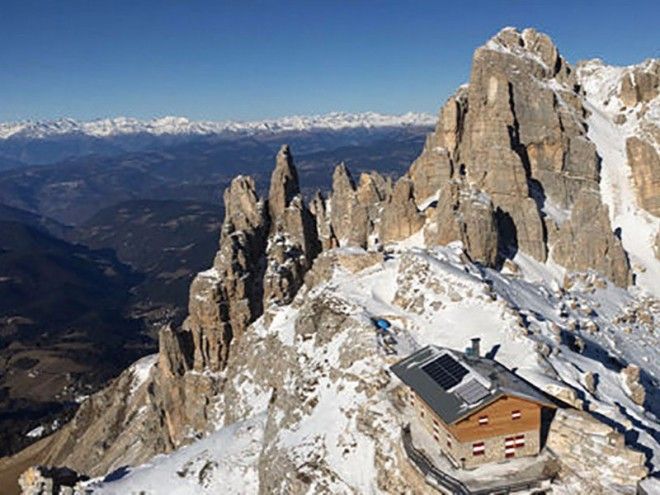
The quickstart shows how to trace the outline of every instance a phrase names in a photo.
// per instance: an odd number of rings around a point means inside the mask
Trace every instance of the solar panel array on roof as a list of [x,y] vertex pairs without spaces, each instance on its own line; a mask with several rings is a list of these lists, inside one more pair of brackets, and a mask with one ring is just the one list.
[[455,393],[460,396],[463,400],[469,404],[474,404],[478,402],[489,395],[490,393],[486,387],[476,380],[472,379],[466,383],[462,385],[455,390]]
[[444,354],[431,362],[422,367],[423,371],[440,386],[443,390],[447,390],[460,383],[464,376],[468,374],[468,370],[464,367],[448,354]]

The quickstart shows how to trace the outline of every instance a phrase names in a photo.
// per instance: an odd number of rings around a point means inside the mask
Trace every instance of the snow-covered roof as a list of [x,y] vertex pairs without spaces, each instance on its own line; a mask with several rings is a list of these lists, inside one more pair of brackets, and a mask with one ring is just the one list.
[[469,355],[446,348],[430,345],[417,351],[391,367],[393,373],[416,392],[439,417],[448,424],[453,424],[473,414],[503,396],[512,396],[550,407],[555,407],[554,403],[542,392],[529,383],[494,360],[483,357]]

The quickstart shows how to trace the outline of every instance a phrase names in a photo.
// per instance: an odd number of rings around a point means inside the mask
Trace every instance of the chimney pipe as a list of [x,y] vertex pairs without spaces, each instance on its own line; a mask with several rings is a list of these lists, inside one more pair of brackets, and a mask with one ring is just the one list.
[[478,337],[474,337],[476,338],[471,338],[471,347],[472,355],[475,357],[480,357],[480,340],[482,340]]

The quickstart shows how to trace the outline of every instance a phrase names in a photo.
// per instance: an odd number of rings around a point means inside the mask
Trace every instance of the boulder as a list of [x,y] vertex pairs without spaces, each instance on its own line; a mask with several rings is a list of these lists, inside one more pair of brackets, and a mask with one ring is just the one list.
[[626,392],[635,403],[643,406],[646,398],[646,393],[644,388],[640,381],[640,370],[639,366],[633,365],[631,364],[621,370],[621,374]]

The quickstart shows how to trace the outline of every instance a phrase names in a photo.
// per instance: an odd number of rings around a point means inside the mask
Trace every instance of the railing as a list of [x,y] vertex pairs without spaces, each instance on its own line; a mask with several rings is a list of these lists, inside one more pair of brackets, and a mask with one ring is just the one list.
[[441,486],[451,491],[451,493],[458,495],[471,495],[469,489],[461,482],[436,468],[430,460],[420,451],[416,449],[413,445],[409,426],[408,425],[403,428],[402,436],[404,448],[408,456],[415,464],[425,476],[430,476]]
[[435,483],[448,490],[455,495],[484,495],[507,494],[523,490],[527,490],[539,487],[540,482],[550,478],[545,478],[516,483],[511,483],[494,488],[483,489],[472,491],[465,484],[459,480],[438,469],[422,452],[415,448],[412,442],[409,424],[403,428],[402,435],[403,444],[407,455],[422,473],[426,478],[431,477]]

